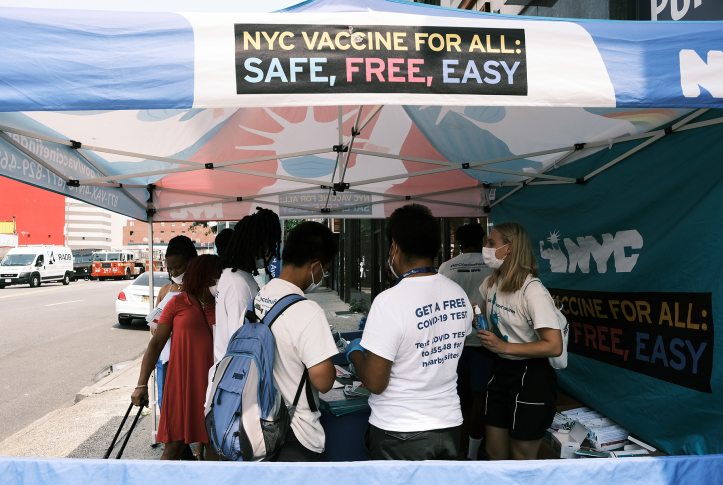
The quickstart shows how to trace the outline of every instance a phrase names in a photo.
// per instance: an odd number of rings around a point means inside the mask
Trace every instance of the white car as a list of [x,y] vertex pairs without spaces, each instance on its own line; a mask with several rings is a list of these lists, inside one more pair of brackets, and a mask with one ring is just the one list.
[[[130,325],[134,319],[145,319],[149,312],[149,293],[148,289],[149,277],[149,273],[145,272],[137,277],[130,285],[122,290],[119,294],[116,301],[116,311],[118,315],[118,322],[122,325]],[[162,286],[171,282],[168,273],[162,272],[154,272],[154,303]]]

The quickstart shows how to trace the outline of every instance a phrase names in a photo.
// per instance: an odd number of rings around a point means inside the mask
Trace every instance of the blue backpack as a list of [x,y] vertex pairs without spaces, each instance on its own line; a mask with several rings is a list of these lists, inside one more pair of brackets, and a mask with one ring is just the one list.
[[306,386],[306,396],[312,412],[317,411],[311,390],[308,371],[305,367],[292,407],[287,408],[283,397],[273,383],[273,366],[275,351],[275,340],[270,328],[278,316],[292,305],[306,299],[300,295],[292,294],[279,299],[261,321],[255,313],[253,298],[247,308],[244,323],[234,334],[229,342],[225,356],[217,365],[208,402],[205,409],[205,425],[210,441],[222,461],[275,461],[283,445],[302,391]]

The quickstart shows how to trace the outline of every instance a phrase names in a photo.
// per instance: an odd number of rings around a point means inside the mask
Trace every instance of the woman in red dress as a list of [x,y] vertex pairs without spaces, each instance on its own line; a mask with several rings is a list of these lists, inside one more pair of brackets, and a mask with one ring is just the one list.
[[[157,440],[166,444],[161,459],[179,460],[187,444],[195,443],[204,444],[209,442],[204,423],[204,406],[208,377],[208,370],[213,364],[213,326],[215,322],[215,287],[220,276],[218,270],[218,257],[214,255],[204,255],[193,259],[189,264],[184,277],[183,292],[175,296],[167,303],[159,320],[159,325],[149,344],[143,359],[138,385],[131,397],[133,403],[139,405],[148,399],[148,380],[162,350],[172,331],[173,336]],[[210,446],[207,459],[214,459]],[[196,451],[196,456],[200,454],[201,445]]]

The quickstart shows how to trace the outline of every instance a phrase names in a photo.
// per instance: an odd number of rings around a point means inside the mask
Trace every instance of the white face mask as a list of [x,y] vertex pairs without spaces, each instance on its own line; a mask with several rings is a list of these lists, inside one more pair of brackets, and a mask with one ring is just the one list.
[[180,286],[182,283],[183,277],[185,273],[185,272],[180,275],[175,277],[172,276],[171,278],[172,280],[175,284]]
[[217,294],[218,286],[218,280],[216,280],[216,282],[213,286],[209,287],[209,291],[214,298],[216,298]]
[[509,243],[497,248],[493,248],[483,247],[482,252],[483,260],[486,265],[493,269],[499,269],[504,262],[504,259],[498,259],[496,256],[496,252],[503,247],[507,246]]
[[257,258],[256,261],[256,268],[259,269],[264,269],[268,260],[269,264],[273,259],[273,255],[271,251],[267,250],[265,254],[264,258]]
[[397,248],[395,246],[394,252],[391,256],[391,261],[388,260],[388,266],[391,272],[395,278],[398,278],[398,276],[393,267],[393,264]]
[[322,282],[323,278],[323,277],[319,279],[321,280],[317,283],[314,282],[314,277],[313,264],[311,268],[311,273],[312,281],[311,283],[304,291],[305,294],[310,293],[314,291],[319,287]]

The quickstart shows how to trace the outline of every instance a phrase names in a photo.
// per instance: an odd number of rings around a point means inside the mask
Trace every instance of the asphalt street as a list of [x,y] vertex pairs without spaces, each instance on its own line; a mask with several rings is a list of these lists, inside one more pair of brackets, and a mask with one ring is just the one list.
[[84,387],[92,384],[94,376],[110,365],[135,359],[143,353],[150,337],[145,321],[137,320],[130,326],[119,326],[115,309],[115,303],[118,293],[133,281],[78,281],[64,287],[61,283],[49,283],[33,289],[26,285],[7,287],[0,291],[0,417],[0,441],[54,410],[73,403],[76,393]]

